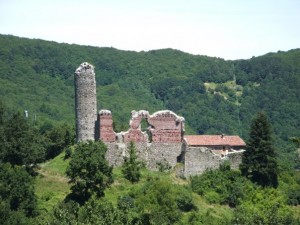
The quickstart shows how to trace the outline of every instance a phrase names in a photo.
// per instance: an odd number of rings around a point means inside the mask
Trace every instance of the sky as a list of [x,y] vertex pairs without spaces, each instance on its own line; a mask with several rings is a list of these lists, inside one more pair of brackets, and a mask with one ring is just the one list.
[[300,0],[175,0],[33,0],[0,0],[0,34],[9,34],[21,37],[40,39],[64,43],[87,45],[102,47],[112,47],[123,50],[144,51],[159,49],[172,48],[196,55],[204,55],[223,58],[228,60],[245,59],[265,54],[269,52],[286,51],[291,49],[300,48]]

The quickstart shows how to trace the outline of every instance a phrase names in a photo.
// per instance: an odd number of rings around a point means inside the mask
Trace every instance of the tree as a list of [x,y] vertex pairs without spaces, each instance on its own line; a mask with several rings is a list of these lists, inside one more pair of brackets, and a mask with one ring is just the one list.
[[[34,191],[33,179],[27,172],[24,167],[16,166],[12,167],[10,163],[0,164],[0,201],[2,209],[6,208],[7,213],[4,213],[9,216],[11,211],[19,211],[23,213],[27,216],[32,216],[36,215],[36,197]],[[3,214],[3,209],[2,211],[0,214]]]
[[242,159],[242,163],[240,166],[241,171],[243,175],[249,178],[254,182],[262,186],[270,186],[277,187],[278,183],[278,167],[274,148],[272,143],[271,130],[270,124],[267,117],[264,113],[259,113],[254,119],[251,125],[250,133],[250,137],[247,143],[246,150],[243,155]]
[[175,224],[179,220],[182,215],[179,205],[182,206],[182,199],[178,195],[178,186],[173,184],[170,179],[164,178],[159,178],[155,179],[152,179],[147,182],[138,190],[131,195],[135,198],[135,203],[138,210],[143,224]]
[[72,192],[71,197],[75,200],[80,203],[84,203],[86,201],[94,194],[98,197],[104,196],[104,192],[105,188],[109,186],[113,182],[112,171],[113,167],[109,166],[105,156],[107,149],[103,142],[99,141],[95,142],[90,141],[79,143],[75,148],[75,150],[71,157],[70,163],[67,169],[66,173],[70,180],[69,182],[73,184],[71,188]]
[[122,172],[125,178],[133,183],[139,181],[141,174],[140,169],[141,171],[141,162],[137,160],[136,150],[135,146],[133,142],[130,142],[129,149],[129,157],[125,157],[124,160],[124,162],[122,166]]
[[43,138],[35,128],[31,127],[26,120],[20,113],[15,113],[10,120],[4,122],[3,129],[4,136],[1,141],[2,143],[0,147],[0,160],[11,163],[13,165],[24,165],[28,168],[44,159],[45,149],[43,142]]
[[74,139],[72,134],[71,133],[71,129],[67,124],[63,124],[61,125],[53,128],[45,133],[45,135],[48,141],[48,143],[46,155],[46,159],[50,159],[55,157],[61,153],[64,149],[74,143],[73,141]]

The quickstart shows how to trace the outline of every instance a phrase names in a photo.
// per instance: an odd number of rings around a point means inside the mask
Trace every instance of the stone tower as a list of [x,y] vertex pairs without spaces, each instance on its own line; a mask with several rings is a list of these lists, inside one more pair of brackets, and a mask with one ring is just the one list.
[[76,124],[76,138],[77,142],[85,141],[90,140],[95,140],[95,126],[97,115],[96,89],[96,84],[95,77],[94,68],[90,63],[85,62],[78,67],[75,72],[75,102]]

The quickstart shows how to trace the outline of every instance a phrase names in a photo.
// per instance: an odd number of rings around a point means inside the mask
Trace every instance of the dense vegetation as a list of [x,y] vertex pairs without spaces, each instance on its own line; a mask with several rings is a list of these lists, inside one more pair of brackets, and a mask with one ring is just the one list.
[[[60,127],[49,128],[46,132],[41,128],[38,132],[35,126],[29,126],[29,121],[18,113],[12,116],[20,127],[14,125],[11,119],[6,119],[2,117],[4,110],[0,102],[0,130],[1,134],[0,145],[0,224],[150,224],[274,224],[299,224],[300,220],[300,179],[299,172],[292,170],[281,171],[276,176],[276,185],[267,180],[266,185],[253,177],[249,176],[249,171],[265,176],[266,168],[270,173],[270,168],[262,166],[256,166],[252,168],[243,176],[243,171],[232,171],[229,164],[225,162],[218,170],[207,171],[203,174],[186,179],[176,175],[176,170],[162,170],[158,172],[151,172],[141,166],[141,162],[137,161],[134,143],[129,144],[129,156],[124,162],[122,167],[113,169],[105,159],[106,147],[102,142],[90,142],[69,146],[69,135]],[[249,160],[253,160],[253,165],[262,164],[268,166],[269,162],[265,162],[260,156],[262,150],[268,150],[272,143],[268,138],[270,125],[265,121],[266,117],[259,113],[252,126],[262,125],[262,129],[255,133],[251,130],[250,139],[259,140],[267,145],[255,147],[257,163],[251,158],[243,161],[241,168],[248,168]],[[45,154],[54,146],[61,146],[60,154],[52,160],[42,163],[38,163],[45,160]],[[47,139],[51,133],[60,133],[62,138]],[[272,165],[278,161],[271,153],[269,159]],[[247,148],[254,148],[253,143],[249,140]],[[9,138],[5,130],[11,129]],[[32,155],[26,153],[32,149]],[[13,151],[14,157],[7,150]],[[20,132],[22,127],[25,133]]]
[[[114,49],[72,45],[0,35],[0,224],[201,224],[299,224],[300,186],[299,171],[295,170],[300,168],[300,157],[295,150],[300,147],[300,50],[272,53],[247,60],[226,61],[222,59],[203,56],[195,56],[171,49],[142,52],[127,52]],[[176,173],[162,166],[159,172],[151,172],[141,167],[141,162],[137,161],[133,144],[122,168],[110,168],[104,157],[106,147],[100,142],[74,145],[74,102],[73,71],[85,60],[96,66],[98,109],[107,108],[113,111],[116,131],[127,129],[131,110],[145,109],[151,112],[166,108],[186,117],[187,133],[209,134],[213,133],[238,134],[247,140],[247,148],[256,154],[245,154],[241,170],[232,171],[226,163],[216,170],[186,179],[176,177]],[[260,115],[253,120],[253,115],[263,110],[270,120]],[[24,109],[29,111],[28,118],[23,115]]]
[[275,145],[281,157],[293,162],[292,149],[288,142],[289,138],[300,136],[300,62],[300,49],[284,52],[270,53],[260,57],[254,57],[248,60],[226,61],[222,59],[203,56],[196,56],[170,49],[141,52],[122,51],[112,48],[102,48],[64,44],[39,40],[33,40],[4,35],[0,35],[0,95],[10,114],[14,112],[28,110],[30,121],[44,127],[50,124],[66,123],[70,126],[74,126],[74,99],[73,76],[74,71],[82,62],[87,61],[94,65],[96,69],[97,90],[98,96],[98,109],[108,108],[112,111],[117,131],[127,129],[131,110],[145,109],[151,112],[162,109],[169,109],[185,117],[187,133],[210,134],[237,134],[247,139],[250,122],[254,114],[260,111],[265,111],[273,125],[275,140]]

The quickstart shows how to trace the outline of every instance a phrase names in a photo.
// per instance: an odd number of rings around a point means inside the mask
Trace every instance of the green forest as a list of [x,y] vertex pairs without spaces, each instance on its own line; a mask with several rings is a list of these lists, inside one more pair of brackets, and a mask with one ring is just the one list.
[[[245,60],[226,60],[219,58],[188,54],[174,49],[166,49],[143,52],[123,51],[112,48],[104,48],[66,44],[34,39],[21,38],[8,35],[0,35],[0,212],[0,224],[300,224],[300,202],[300,155],[300,49],[273,53]],[[115,131],[128,130],[131,110],[145,109],[152,113],[158,110],[168,109],[185,118],[186,134],[216,134],[239,135],[247,142],[247,148],[259,153],[254,157],[246,153],[240,170],[231,170],[229,165],[224,164],[218,170],[206,172],[202,175],[187,178],[177,177],[173,170],[162,168],[158,172],[148,171],[136,158],[133,143],[130,148],[131,155],[120,169],[109,167],[104,157],[106,147],[101,142],[75,145],[74,136],[75,113],[74,108],[74,72],[83,61],[95,65],[98,109],[108,109],[112,111]],[[265,126],[262,133],[256,132],[261,124]],[[263,167],[264,159],[270,167]],[[87,154],[91,150],[98,155]],[[92,172],[81,174],[82,170]],[[89,164],[81,162],[85,158]],[[28,117],[23,113],[28,110]]]

